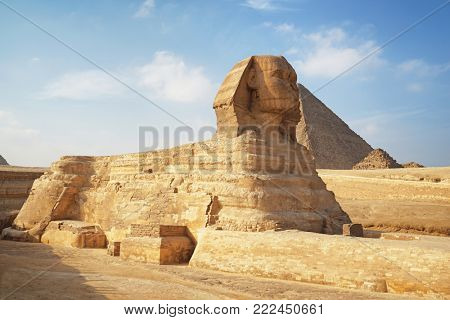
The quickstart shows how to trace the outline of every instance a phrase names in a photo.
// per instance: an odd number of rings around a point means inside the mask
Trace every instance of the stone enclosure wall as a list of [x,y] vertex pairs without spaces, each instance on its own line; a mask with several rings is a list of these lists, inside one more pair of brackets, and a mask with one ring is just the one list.
[[8,166],[0,166],[0,233],[3,228],[9,227],[28,197],[34,180],[39,178],[47,168],[32,168]]
[[450,167],[442,167],[440,168],[419,168],[372,170],[319,170],[319,174],[326,184],[328,189],[334,192],[338,201],[354,222],[363,224],[367,228],[375,228],[380,230],[410,232],[450,236]]
[[439,242],[433,237],[422,236],[421,240],[394,240],[359,238],[317,234],[297,231],[266,232],[254,233],[219,231],[207,229],[201,233],[197,247],[190,262],[190,266],[251,275],[337,286],[346,288],[361,289],[381,292],[404,293],[431,298],[450,298],[450,271],[447,264],[450,259],[450,246],[448,242]]

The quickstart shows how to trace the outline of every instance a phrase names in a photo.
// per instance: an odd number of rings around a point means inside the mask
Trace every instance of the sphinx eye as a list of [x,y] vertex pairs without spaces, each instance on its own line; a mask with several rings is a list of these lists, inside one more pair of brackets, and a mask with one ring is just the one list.
[[283,76],[283,72],[280,70],[276,70],[272,72],[272,76],[275,77],[282,79],[284,78]]

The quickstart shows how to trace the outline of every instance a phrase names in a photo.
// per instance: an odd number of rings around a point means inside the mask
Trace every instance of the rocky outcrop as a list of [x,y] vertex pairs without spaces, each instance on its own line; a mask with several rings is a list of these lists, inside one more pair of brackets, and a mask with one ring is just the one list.
[[381,149],[376,149],[371,152],[360,162],[353,166],[353,169],[357,170],[376,169],[401,168],[403,167],[395,160],[385,151]]
[[9,227],[25,202],[30,192],[33,182],[43,174],[46,169],[44,168],[32,168],[8,166],[0,166],[0,231],[5,228]]
[[313,159],[309,151],[295,140],[295,127],[300,118],[298,106],[299,101],[295,71],[283,57],[255,56],[239,62],[227,76],[219,91],[214,103],[218,126],[217,134],[209,141],[185,145],[166,150],[109,157],[65,157],[54,163],[49,171],[34,183],[30,196],[14,222],[14,227],[19,230],[29,230],[36,238],[40,235],[51,220],[78,220],[100,225],[110,241],[120,241],[130,234],[132,224],[155,226],[163,225],[186,226],[195,240],[199,230],[205,227],[244,231],[284,230],[291,229],[323,233],[342,233],[342,224],[351,222],[316,173]]
[[298,84],[300,92],[300,109],[302,117],[297,127],[297,139],[299,143],[307,147],[315,159],[316,167],[320,169],[350,169],[364,158],[374,149],[357,134],[341,119],[321,101],[302,85]]

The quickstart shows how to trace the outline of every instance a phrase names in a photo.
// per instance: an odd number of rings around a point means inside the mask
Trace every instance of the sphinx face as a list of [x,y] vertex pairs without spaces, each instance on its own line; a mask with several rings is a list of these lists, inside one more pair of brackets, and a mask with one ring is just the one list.
[[283,57],[264,57],[256,57],[252,67],[251,76],[252,85],[255,89],[255,93],[252,99],[252,104],[256,110],[267,113],[283,113],[299,107],[299,93],[297,85],[297,76],[295,71],[289,63]]

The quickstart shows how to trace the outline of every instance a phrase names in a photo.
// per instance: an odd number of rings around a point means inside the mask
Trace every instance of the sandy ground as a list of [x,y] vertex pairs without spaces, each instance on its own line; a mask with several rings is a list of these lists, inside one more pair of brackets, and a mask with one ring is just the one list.
[[390,169],[372,170],[318,170],[319,174],[326,184],[328,189],[334,192],[337,200],[341,206],[349,215],[353,222],[363,224],[365,228],[394,232],[407,232],[446,236],[450,236],[450,167]]
[[7,299],[166,299],[311,299],[405,299],[409,296],[366,292],[358,290],[349,290],[326,286],[288,281],[266,279],[198,269],[187,266],[163,266],[123,261],[117,257],[109,257],[103,249],[80,249],[61,247],[51,247],[43,244],[21,243],[0,240],[0,298]]

